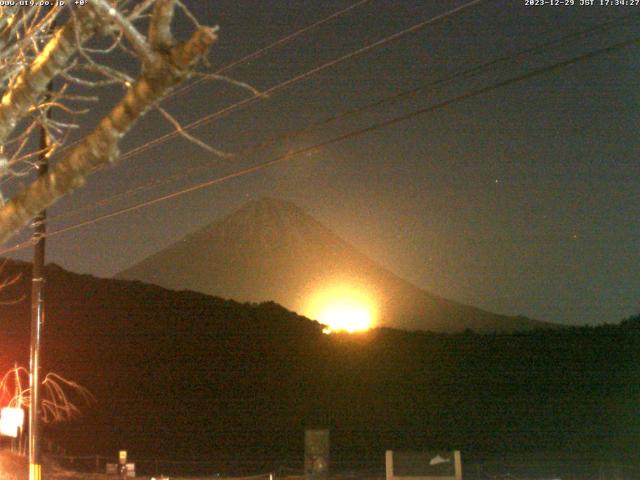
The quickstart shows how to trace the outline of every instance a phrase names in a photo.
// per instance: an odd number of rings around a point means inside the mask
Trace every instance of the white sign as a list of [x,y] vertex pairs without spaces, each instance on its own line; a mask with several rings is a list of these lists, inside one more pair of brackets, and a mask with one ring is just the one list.
[[20,408],[5,407],[0,410],[0,434],[3,435],[17,438],[19,429],[22,428],[24,421],[24,411]]
[[462,468],[460,451],[456,450],[452,451],[427,451],[401,452],[388,450],[386,453],[386,480],[462,480]]

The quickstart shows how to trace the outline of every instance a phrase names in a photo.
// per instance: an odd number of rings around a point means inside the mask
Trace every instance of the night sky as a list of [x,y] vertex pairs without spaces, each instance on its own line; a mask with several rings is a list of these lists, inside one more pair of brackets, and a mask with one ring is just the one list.
[[[640,49],[638,43],[478,95],[397,124],[366,133],[260,171],[51,237],[47,244],[47,259],[73,271],[108,277],[250,201],[267,195],[292,201],[388,269],[430,292],[496,312],[570,324],[615,322],[640,311],[640,175],[638,122]],[[608,30],[558,42],[535,55],[514,57],[475,77],[447,81],[361,115],[355,115],[274,144],[243,158],[220,160],[182,138],[171,139],[92,176],[85,188],[50,208],[50,232],[256,164],[525,73],[640,36],[640,6],[602,6],[525,6],[525,0],[485,1],[444,22],[429,26],[333,67],[190,132],[217,148],[234,153],[263,141],[404,90],[422,86],[492,60],[617,19]],[[433,2],[371,0],[346,14],[225,74],[263,90],[466,2],[449,0]],[[351,1],[222,0],[186,2],[204,23],[220,25],[220,39],[211,52],[211,72],[355,2]],[[185,125],[253,94],[222,82],[206,81],[162,104]],[[153,112],[125,139],[123,153],[172,130],[172,126]],[[96,202],[193,168],[191,173],[175,181],[124,196],[95,209]],[[120,88],[100,91],[102,113],[121,95]],[[86,132],[98,118],[95,112],[82,120]],[[185,19],[178,25],[183,37],[189,32]],[[28,259],[29,251],[14,254]]]

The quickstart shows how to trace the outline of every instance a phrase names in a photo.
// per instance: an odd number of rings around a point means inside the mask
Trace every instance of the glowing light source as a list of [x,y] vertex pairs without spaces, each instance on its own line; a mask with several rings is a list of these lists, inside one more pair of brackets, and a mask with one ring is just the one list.
[[363,289],[345,284],[338,284],[318,290],[313,296],[306,311],[307,316],[316,320],[325,325],[324,333],[343,332],[354,333],[368,330],[373,327],[375,323],[376,307],[372,297]]
[[7,407],[0,409],[0,435],[3,435],[17,438],[19,429],[22,428],[24,421],[24,411],[22,408]]
[[364,308],[354,305],[346,304],[342,303],[327,306],[320,314],[318,320],[327,326],[324,332],[329,333],[335,331],[345,331],[352,333],[369,329],[371,325],[372,321],[370,312]]

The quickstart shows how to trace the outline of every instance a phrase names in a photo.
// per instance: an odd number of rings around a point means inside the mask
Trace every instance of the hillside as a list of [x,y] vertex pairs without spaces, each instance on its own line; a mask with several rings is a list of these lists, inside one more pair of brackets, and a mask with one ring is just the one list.
[[510,332],[552,326],[532,319],[499,315],[431,294],[402,279],[380,266],[293,204],[282,200],[266,198],[246,204],[238,211],[212,224],[145,259],[119,274],[117,278],[139,280],[176,290],[186,289],[237,300],[255,302],[274,301],[293,311],[309,315],[309,299],[319,290],[338,283],[355,286],[374,297],[379,316],[379,324],[396,328],[442,332],[460,332],[465,330]]
[[[380,329],[365,335],[322,335],[321,326],[271,303],[259,305],[242,304],[191,292],[176,292],[138,282],[104,279],[74,274],[52,265],[47,268],[46,313],[43,355],[44,369],[54,370],[89,387],[99,401],[78,422],[47,429],[47,437],[74,454],[113,453],[120,448],[128,448],[132,457],[153,457],[276,462],[283,458],[301,460],[303,429],[309,426],[330,426],[334,459],[378,460],[386,448],[459,447],[469,456],[544,450],[594,456],[614,451],[618,458],[636,455],[640,423],[637,409],[640,372],[640,319],[609,327],[541,331],[516,335],[441,335]],[[0,304],[0,364],[7,369],[16,359],[25,365],[28,349],[28,301]],[[15,299],[30,288],[28,264],[10,262],[2,274],[23,273],[20,281],[2,292],[2,300]]]

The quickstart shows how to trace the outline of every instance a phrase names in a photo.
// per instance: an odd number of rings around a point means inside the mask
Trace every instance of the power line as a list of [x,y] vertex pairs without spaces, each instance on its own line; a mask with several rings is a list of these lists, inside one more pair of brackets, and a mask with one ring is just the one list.
[[[472,0],[464,4],[411,26],[358,49],[287,80],[275,85],[264,91],[228,106],[181,128],[182,131],[189,130],[214,120],[267,96],[289,87],[322,71],[351,59],[394,41],[408,34],[416,32],[425,27],[460,14],[467,9],[488,0]],[[120,156],[119,160],[124,160],[177,136],[180,135],[180,130],[175,130],[155,139],[133,148]],[[83,140],[80,139],[56,151],[56,155],[62,153]]]
[[[322,19],[297,31],[283,37],[276,41],[237,60],[231,62],[219,68],[212,73],[216,76],[227,72],[238,66],[259,58],[269,51],[285,44],[304,34],[317,28],[341,16],[372,0],[361,0]],[[165,99],[184,94],[207,79],[201,78],[188,85],[176,90],[166,97]]]
[[[349,6],[333,13],[326,17],[287,35],[239,59],[232,61],[217,69],[211,74],[216,75],[220,75],[248,62],[259,58],[269,51],[286,44],[302,35],[336,19],[353,10],[371,1],[372,0],[361,0]],[[185,93],[201,83],[208,80],[205,78],[200,78],[190,84],[171,92],[161,100],[162,102]],[[84,140],[81,138],[61,148],[55,152],[55,157]],[[27,171],[31,170],[32,166],[25,170]]]
[[[354,130],[317,144],[282,155],[272,159],[211,180],[207,181],[109,213],[97,216],[91,219],[47,233],[47,237],[53,236],[73,230],[158,203],[175,198],[182,195],[218,184],[222,182],[262,170],[300,155],[318,151],[328,146],[403,122],[446,107],[452,104],[496,90],[505,86],[526,80],[583,61],[627,47],[640,42],[640,36],[636,38],[622,42],[543,67],[531,71],[491,85],[475,89],[430,106],[359,129]],[[32,242],[24,242],[7,249],[0,251],[0,255],[29,246]]]
[[[267,96],[278,92],[327,69],[375,49],[399,39],[404,36],[413,33],[438,22],[458,15],[470,8],[486,0],[473,0],[460,6],[415,24],[398,32],[362,47],[289,79],[277,84],[262,92],[235,103],[182,127],[183,131],[190,130],[212,121]],[[163,142],[180,135],[180,131],[176,130],[168,133],[128,151],[120,156],[121,160],[127,159]]]
[[[501,64],[517,59],[540,53],[551,47],[571,39],[578,39],[608,30],[630,20],[639,19],[639,14],[625,16],[622,21],[616,20],[605,22],[590,28],[570,33],[559,38],[550,40],[538,45],[518,51],[512,54],[502,56],[484,63],[430,82],[409,90],[404,90],[384,97],[371,103],[341,112],[321,120],[306,127],[275,136],[240,151],[236,157],[241,158],[261,150],[280,141],[297,137],[345,118],[367,112],[389,103],[396,102],[404,98],[412,96],[422,91],[456,80],[470,78],[485,72]],[[202,165],[186,169],[174,175],[161,179],[156,179],[102,200],[51,217],[50,221],[73,215],[85,210],[92,209],[107,205],[121,198],[186,177],[190,174],[210,167],[210,165]]]
[[[455,16],[474,6],[488,0],[472,0],[464,4],[422,21],[400,31],[367,45],[299,75],[278,84],[263,92],[213,113],[181,129],[188,130],[196,127],[237,109],[267,95],[271,94],[288,87],[319,72],[394,41],[410,33],[414,33],[427,26]],[[180,131],[174,131],[133,149],[120,156],[120,160],[128,158],[159,143],[163,142],[180,134]],[[66,150],[78,142],[75,142],[58,151],[59,152]]]
[[[275,93],[324,70],[394,41],[408,34],[416,32],[425,27],[455,16],[474,6],[488,0],[474,0],[422,21],[402,30],[321,65],[280,83],[259,94],[240,101],[199,119],[181,129],[185,131],[195,128],[251,103],[260,98]],[[158,144],[180,135],[180,131],[176,130],[145,143],[126,152],[120,156],[120,160],[124,160],[140,153]],[[59,151],[71,148],[72,144]],[[344,10],[333,15],[334,18]],[[354,5],[359,6],[362,2]]]

